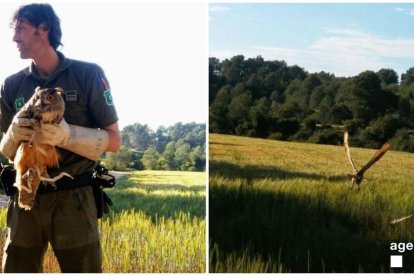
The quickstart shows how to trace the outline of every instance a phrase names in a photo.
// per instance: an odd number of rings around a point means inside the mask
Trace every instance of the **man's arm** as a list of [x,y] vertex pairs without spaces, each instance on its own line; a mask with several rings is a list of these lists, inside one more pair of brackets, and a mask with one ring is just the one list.
[[63,119],[59,125],[55,124],[43,124],[40,131],[39,135],[42,142],[49,145],[61,147],[94,161],[98,160],[102,153],[106,151],[116,152],[119,148],[121,144],[121,138],[117,122],[101,129],[90,128],[69,124]]
[[108,145],[105,151],[110,152],[116,152],[118,151],[120,147],[122,142],[120,133],[118,123],[114,123],[114,124],[108,126],[104,128],[107,131],[108,135]]
[[35,131],[31,128],[32,126],[32,122],[30,119],[22,118],[18,118],[17,114],[13,120],[7,131],[3,136],[0,143],[0,152],[5,156],[11,161],[13,161],[17,150],[19,146],[21,141],[29,141],[33,135]]

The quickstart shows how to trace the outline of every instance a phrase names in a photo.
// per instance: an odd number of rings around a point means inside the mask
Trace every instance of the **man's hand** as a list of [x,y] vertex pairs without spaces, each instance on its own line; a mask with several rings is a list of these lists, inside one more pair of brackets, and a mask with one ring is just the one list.
[[69,125],[63,118],[59,125],[55,124],[42,124],[42,125],[38,134],[39,135],[38,139],[42,143],[60,147],[73,152],[94,161],[98,160],[100,156],[107,148],[109,141],[109,133],[105,130],[85,127],[74,125]]
[[10,137],[14,140],[14,142],[18,143],[22,141],[29,141],[33,135],[34,133],[33,127],[32,129],[33,123],[30,119],[24,118],[20,118],[14,117],[14,118],[9,128]]
[[48,144],[54,146],[65,146],[68,142],[70,131],[69,125],[67,123],[63,117],[60,123],[61,124],[42,124],[39,134],[39,140],[44,144]]
[[32,127],[34,126],[34,122],[32,120],[25,118],[20,118],[16,114],[11,124],[1,140],[0,145],[0,152],[10,160],[13,161],[17,150],[19,146],[21,141],[29,141],[32,137],[35,131]]

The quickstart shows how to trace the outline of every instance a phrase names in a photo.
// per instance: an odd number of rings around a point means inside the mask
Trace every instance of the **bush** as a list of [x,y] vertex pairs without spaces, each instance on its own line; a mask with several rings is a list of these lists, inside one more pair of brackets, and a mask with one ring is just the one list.
[[321,144],[341,145],[343,140],[343,135],[342,131],[337,130],[332,128],[333,129],[325,129],[316,131],[309,139],[309,141],[314,143]]
[[273,134],[269,135],[268,139],[277,140],[285,140],[284,137],[284,135],[282,133],[278,132],[274,133],[271,133]]
[[350,119],[352,120],[348,120],[344,121],[344,128],[348,131],[350,135],[355,135],[358,131],[360,129],[364,127],[365,125],[363,121],[359,119]]
[[394,137],[390,140],[390,145],[392,150],[406,151],[409,152],[413,153],[414,151],[414,131],[410,131],[407,129],[401,129],[396,132],[396,133]]

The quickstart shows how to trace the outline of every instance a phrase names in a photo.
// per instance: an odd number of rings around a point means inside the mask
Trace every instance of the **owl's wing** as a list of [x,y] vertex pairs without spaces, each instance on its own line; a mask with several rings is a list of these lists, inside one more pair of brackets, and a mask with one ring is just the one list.
[[396,224],[406,220],[412,217],[413,216],[412,214],[401,218],[395,219],[390,222],[390,224]]
[[354,171],[359,171],[356,168],[354,163],[351,157],[350,151],[348,143],[348,133],[346,130],[344,133],[344,141],[345,151],[349,161],[350,162],[352,167]]
[[363,166],[359,172],[360,175],[363,175],[365,171],[366,171],[374,164],[381,159],[384,154],[390,149],[390,145],[387,143],[385,143],[375,154],[368,163]]

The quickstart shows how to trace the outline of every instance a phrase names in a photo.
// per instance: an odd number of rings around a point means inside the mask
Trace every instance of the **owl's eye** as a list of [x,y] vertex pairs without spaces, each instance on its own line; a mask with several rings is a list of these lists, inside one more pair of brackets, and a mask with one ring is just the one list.
[[53,95],[49,94],[47,97],[48,102],[49,101],[53,101],[54,97]]

